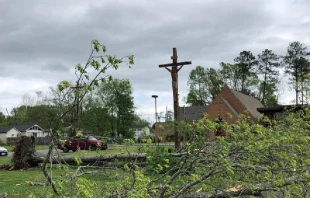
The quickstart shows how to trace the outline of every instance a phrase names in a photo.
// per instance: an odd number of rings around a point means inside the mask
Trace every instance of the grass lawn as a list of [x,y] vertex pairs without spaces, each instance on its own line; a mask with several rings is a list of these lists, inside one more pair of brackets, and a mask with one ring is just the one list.
[[[30,182],[37,182],[41,184],[44,184],[46,180],[40,167],[37,167],[26,170],[8,171],[4,170],[0,170],[0,198],[4,196],[4,193],[8,193],[8,197],[27,197],[32,193],[36,194],[37,197],[45,197],[43,193],[52,193],[51,186],[40,186],[36,185],[32,186]],[[82,150],[75,152],[64,153],[60,150],[57,150],[61,156],[69,156],[71,155],[79,157],[85,156],[106,155],[112,154],[131,153],[137,153],[142,150],[135,146],[128,147],[120,146],[110,145],[107,150],[100,150],[96,151]],[[87,174],[82,176],[92,181],[97,183],[97,186],[104,186],[108,183],[112,183],[116,181],[115,178],[111,179],[108,175],[114,174],[115,170],[111,169],[104,169],[105,172],[99,173],[95,175],[91,174]],[[67,166],[54,164],[53,166],[48,168],[49,173],[53,175],[53,180],[55,181],[65,175],[71,175],[77,170],[77,166]],[[0,159],[0,165],[6,164],[10,164],[11,157],[3,156]],[[121,171],[116,173],[122,176],[129,174]],[[47,147],[40,147],[36,146],[36,150],[47,149]],[[63,189],[68,189],[71,187],[64,184]],[[67,167],[64,169],[59,167]]]
[[[28,197],[31,193],[36,195],[36,197],[46,197],[47,194],[54,194],[50,185],[43,186],[46,182],[46,178],[45,178],[41,169],[39,168],[33,168],[28,170],[8,171],[0,171],[0,198],[4,197],[5,193],[10,197]],[[117,181],[117,179],[122,179],[129,174],[120,170],[117,171],[109,169],[102,170],[102,172],[94,174],[86,174],[79,177],[88,179],[92,182],[95,182],[96,184],[95,188],[96,192],[100,193],[102,187],[108,184],[112,184]],[[65,169],[60,168],[60,165],[53,165],[53,168],[48,167],[48,173],[52,176],[53,180],[59,183],[61,178],[71,178],[69,177],[65,177],[63,175],[72,176],[77,169],[77,166],[66,166],[62,165]],[[62,189],[65,194],[69,197],[75,197],[75,187],[70,185],[66,182],[62,182],[61,186],[57,186],[57,190]],[[84,171],[93,171],[93,169],[84,169]],[[115,174],[120,174],[117,178],[114,177]],[[70,196],[69,192],[74,193]],[[42,184],[40,185],[31,185],[33,184]],[[55,194],[53,197],[57,197]]]
[[[6,192],[9,196],[7,197],[28,197],[31,192],[35,194],[39,197],[42,192],[48,193],[52,193],[52,190],[50,186],[40,186],[36,185],[32,186],[30,182],[35,182],[39,183],[44,184],[46,180],[40,167],[24,170],[10,171],[4,170],[0,170],[0,198],[5,195]],[[58,152],[63,156],[69,156],[71,155],[79,157],[88,156],[114,154],[127,153],[127,152],[134,153],[138,152],[138,147],[131,147],[126,149],[125,147],[110,147],[106,150],[90,151],[86,150],[82,150],[75,152],[64,153],[58,149]],[[62,170],[59,165],[54,164],[53,167],[48,169],[52,173],[54,180],[66,174],[72,175],[76,170],[78,166],[67,166],[66,171]],[[111,180],[103,175],[85,175],[85,178],[88,178],[100,185],[104,184],[106,182],[112,182],[115,180]],[[0,159],[0,165],[10,164],[11,157],[6,156],[2,156]],[[106,171],[111,172],[111,169]]]
[[[6,164],[10,164],[11,158],[12,157],[4,156],[0,156],[0,165]],[[1,173],[0,175],[0,182],[1,180]]]
[[[45,178],[42,172],[39,168],[35,168],[37,169],[31,169],[23,171],[22,170],[14,171],[6,171],[4,170],[0,171],[0,197],[5,193],[6,193],[11,197],[27,197],[31,191],[37,193],[42,192],[43,189],[44,191],[44,187],[40,186],[30,186],[27,182],[27,181],[36,182],[44,182]],[[46,189],[49,190],[51,189]]]

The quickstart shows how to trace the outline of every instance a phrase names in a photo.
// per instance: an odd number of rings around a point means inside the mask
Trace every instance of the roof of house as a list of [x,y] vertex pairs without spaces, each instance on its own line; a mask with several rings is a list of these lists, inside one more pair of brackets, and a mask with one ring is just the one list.
[[6,127],[0,127],[0,133],[5,133],[9,131],[11,129],[15,127],[9,126]]
[[[261,108],[264,107],[261,102],[257,99],[251,96],[246,95],[244,94],[231,89],[232,92],[239,100],[245,107],[253,117],[258,118],[259,118],[260,114],[257,110],[257,108]],[[241,113],[243,112],[238,112]]]
[[28,129],[36,125],[13,125],[15,126],[0,127],[0,133],[5,133],[12,129],[13,128],[14,128],[21,132],[24,132]]
[[135,129],[141,129],[149,126],[145,125],[133,125],[132,128]]
[[208,107],[206,106],[191,106],[189,107],[179,107],[179,120],[191,121],[198,120],[202,119],[204,115],[204,113],[206,113]]
[[280,105],[272,107],[265,107],[257,108],[257,111],[261,113],[268,112],[281,112],[287,110],[294,109],[298,110],[306,107],[310,108],[309,107],[308,105],[304,105],[298,104],[300,105]]

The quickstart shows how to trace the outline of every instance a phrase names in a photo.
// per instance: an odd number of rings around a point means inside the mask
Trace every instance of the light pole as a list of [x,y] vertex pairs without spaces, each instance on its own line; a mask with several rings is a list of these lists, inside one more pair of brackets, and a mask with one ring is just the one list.
[[158,95],[152,95],[152,98],[155,98],[155,119],[156,123],[158,118],[157,117],[157,101]]

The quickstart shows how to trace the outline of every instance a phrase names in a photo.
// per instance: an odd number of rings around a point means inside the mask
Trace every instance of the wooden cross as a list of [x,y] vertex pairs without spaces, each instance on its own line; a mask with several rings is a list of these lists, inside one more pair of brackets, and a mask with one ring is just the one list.
[[[158,66],[161,68],[163,67],[171,73],[172,81],[173,96],[174,106],[174,117],[175,121],[178,121],[179,119],[178,106],[179,108],[178,89],[178,73],[182,68],[184,65],[188,65],[191,64],[191,61],[179,62],[177,62],[178,58],[177,53],[177,49],[175,48],[173,48],[173,56],[171,56],[172,62],[173,63],[166,64],[162,64]],[[180,148],[180,139],[179,134],[177,130],[177,125],[176,127],[177,122],[175,122],[174,130],[175,134],[175,147],[176,149]],[[171,69],[167,68],[169,67],[173,67]]]

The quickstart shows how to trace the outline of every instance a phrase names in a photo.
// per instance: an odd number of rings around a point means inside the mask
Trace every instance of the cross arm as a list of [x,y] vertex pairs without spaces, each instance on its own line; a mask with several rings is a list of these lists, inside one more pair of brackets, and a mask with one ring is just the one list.
[[164,68],[171,73],[172,71],[172,70],[166,67]]
[[177,72],[182,69],[182,67],[185,65],[180,65],[182,66],[178,68],[177,71]]
[[160,69],[162,67],[168,67],[179,66],[183,65],[181,66],[186,65],[192,64],[191,63],[191,61],[187,61],[183,62],[175,63],[163,64],[159,65]]

